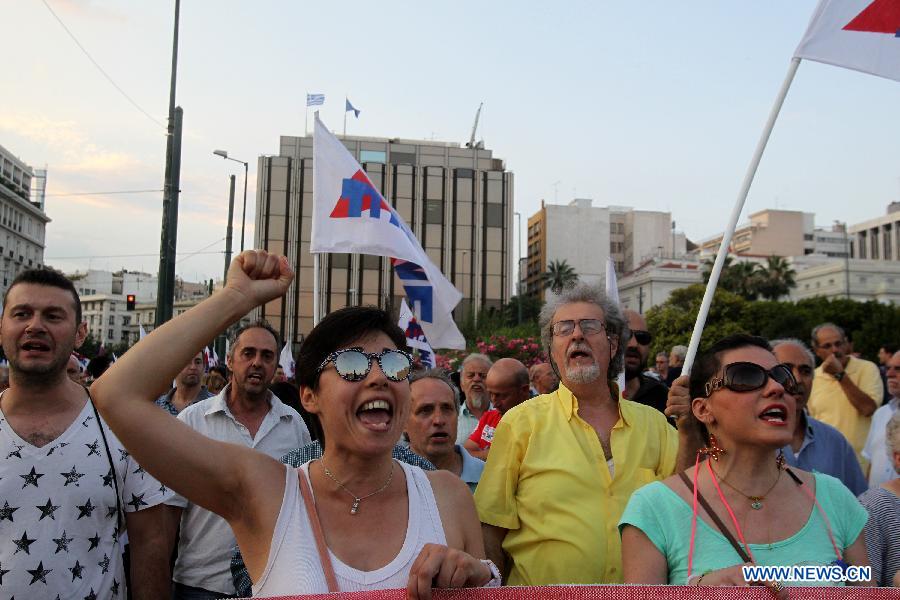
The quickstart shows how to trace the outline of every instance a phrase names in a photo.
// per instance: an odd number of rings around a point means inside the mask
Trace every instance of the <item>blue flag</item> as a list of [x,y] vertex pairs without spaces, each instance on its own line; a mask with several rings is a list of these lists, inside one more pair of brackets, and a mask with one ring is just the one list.
[[353,106],[349,100],[350,99],[345,99],[345,112],[351,111],[354,112],[356,118],[358,118],[360,111],[354,107]]

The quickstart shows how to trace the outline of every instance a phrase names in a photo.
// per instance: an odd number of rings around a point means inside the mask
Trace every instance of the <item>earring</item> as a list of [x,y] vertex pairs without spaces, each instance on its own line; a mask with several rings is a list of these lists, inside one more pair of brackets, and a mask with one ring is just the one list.
[[776,464],[779,471],[784,470],[786,461],[783,450],[780,448],[776,457]]
[[716,461],[719,460],[720,455],[725,454],[726,450],[720,447],[717,439],[714,434],[710,433],[709,438],[708,446],[700,449],[698,453],[709,457]]

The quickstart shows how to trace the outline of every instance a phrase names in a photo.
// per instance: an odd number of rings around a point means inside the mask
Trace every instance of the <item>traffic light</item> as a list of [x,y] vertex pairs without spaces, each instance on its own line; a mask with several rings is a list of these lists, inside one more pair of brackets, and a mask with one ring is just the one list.
[[126,296],[127,310],[128,311],[134,311],[135,309],[135,304],[136,300],[134,294],[129,294]]

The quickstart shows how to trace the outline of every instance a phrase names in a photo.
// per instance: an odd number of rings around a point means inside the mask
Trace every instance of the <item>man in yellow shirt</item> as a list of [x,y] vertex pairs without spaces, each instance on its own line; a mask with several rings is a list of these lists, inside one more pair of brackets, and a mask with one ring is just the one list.
[[617,523],[632,492],[646,483],[667,477],[678,467],[686,466],[692,457],[678,456],[679,436],[658,410],[620,398],[615,380],[623,364],[623,352],[630,334],[620,309],[597,288],[581,285],[552,298],[543,308],[540,319],[543,344],[562,383],[557,391],[533,398],[509,410],[495,431],[492,447],[475,498],[483,529],[487,554],[500,568],[508,585],[545,585],[571,583],[622,583],[621,549]]
[[833,323],[824,323],[815,327],[812,332],[813,350],[822,362],[816,371],[808,406],[811,416],[838,429],[849,441],[865,470],[867,462],[861,454],[871,424],[871,416],[883,401],[883,388],[878,367],[872,362],[853,357],[849,354],[847,340],[843,330]]

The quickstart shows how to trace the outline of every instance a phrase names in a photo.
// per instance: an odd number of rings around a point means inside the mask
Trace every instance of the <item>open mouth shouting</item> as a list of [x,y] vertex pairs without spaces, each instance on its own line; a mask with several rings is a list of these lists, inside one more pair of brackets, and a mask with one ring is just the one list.
[[784,405],[776,404],[767,406],[760,414],[759,418],[770,425],[779,426],[783,426],[787,424],[788,416],[788,410]]
[[267,381],[266,383],[263,372],[255,372],[255,371],[248,374],[246,378],[247,383],[254,385],[266,385]]
[[574,344],[568,349],[567,358],[570,361],[575,361],[580,362],[585,359],[593,361],[593,356],[589,347],[585,344]]
[[40,340],[30,339],[20,345],[20,349],[29,355],[42,354],[50,351],[51,349],[49,344]]
[[388,430],[391,424],[393,415],[393,409],[388,401],[382,400],[371,400],[361,405],[355,413],[365,428],[378,432],[383,432]]

